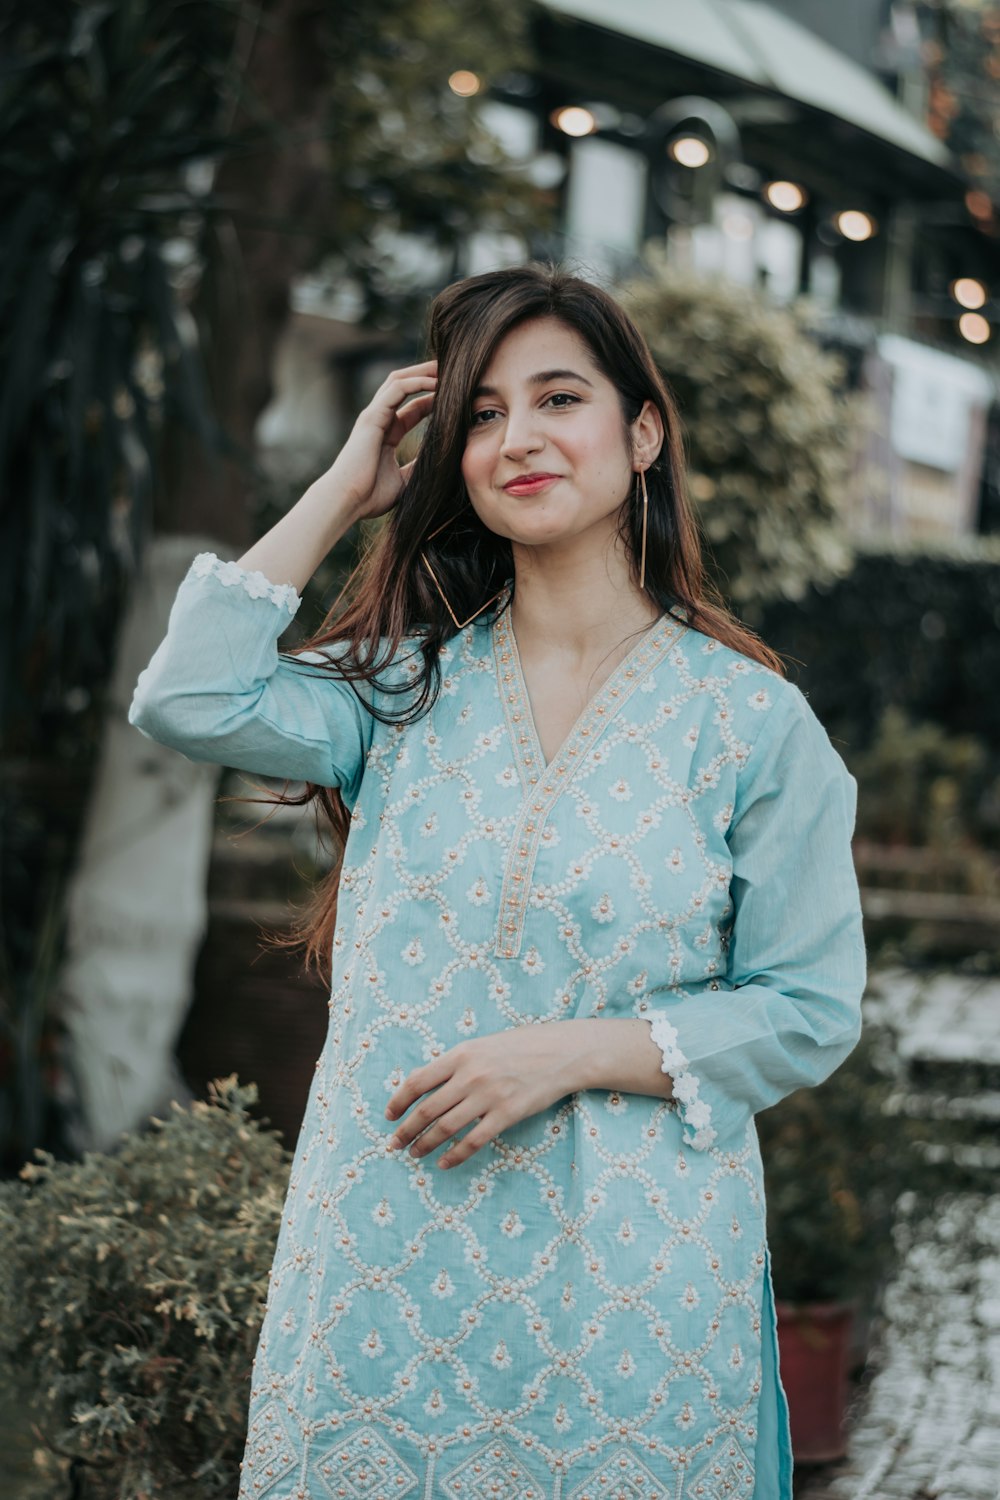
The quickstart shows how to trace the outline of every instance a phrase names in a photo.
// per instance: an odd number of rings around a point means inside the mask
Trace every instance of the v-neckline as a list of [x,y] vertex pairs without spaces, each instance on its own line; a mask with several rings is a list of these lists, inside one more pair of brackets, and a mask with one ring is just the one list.
[[555,794],[624,702],[641,682],[647,671],[688,627],[666,613],[647,628],[589,699],[550,760],[546,761],[534,718],[520,656],[510,616],[511,600],[509,596],[492,623],[492,642],[499,686],[525,793],[534,790],[541,779],[543,795]]

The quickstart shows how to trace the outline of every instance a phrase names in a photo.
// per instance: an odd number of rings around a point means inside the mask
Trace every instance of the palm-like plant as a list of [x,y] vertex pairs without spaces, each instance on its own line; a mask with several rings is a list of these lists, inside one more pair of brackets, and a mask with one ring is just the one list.
[[195,166],[226,145],[222,109],[233,68],[231,13],[222,3],[187,7],[183,27],[173,3],[79,4],[17,0],[0,23],[0,143],[0,630],[5,660],[0,682],[0,717],[11,749],[30,750],[38,711],[58,712],[68,688],[97,675],[108,650],[108,594],[134,562],[151,527],[157,430],[165,408],[170,406],[210,447],[223,441],[210,413],[197,355],[185,333],[172,258],[201,203]]

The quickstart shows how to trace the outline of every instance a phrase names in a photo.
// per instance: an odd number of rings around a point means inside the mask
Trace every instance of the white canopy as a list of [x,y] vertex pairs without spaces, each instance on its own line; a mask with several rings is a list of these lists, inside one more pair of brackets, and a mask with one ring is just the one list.
[[948,169],[952,164],[949,149],[918,119],[902,106],[876,76],[817,36],[761,0],[543,0],[550,11],[622,34],[692,59],[835,116],[922,159]]

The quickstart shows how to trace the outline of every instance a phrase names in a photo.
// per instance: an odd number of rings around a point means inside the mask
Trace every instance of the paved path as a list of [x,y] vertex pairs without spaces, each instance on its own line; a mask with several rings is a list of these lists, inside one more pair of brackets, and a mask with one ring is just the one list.
[[[868,1371],[852,1412],[849,1456],[840,1463],[797,1474],[796,1493],[800,1500],[1000,1500],[1000,1174],[996,1192],[962,1192],[940,1203],[933,1218],[917,1223],[904,1217],[899,1230],[905,1252],[898,1276],[886,1295]],[[963,1162],[990,1169],[1000,1161],[1000,981],[959,975],[920,976],[903,970],[886,970],[873,977],[868,1020],[887,1019],[899,1028],[901,1054],[907,1061],[915,1099],[931,1117],[968,1120],[971,1138]],[[960,1092],[953,1087],[960,1077],[968,1085]]]

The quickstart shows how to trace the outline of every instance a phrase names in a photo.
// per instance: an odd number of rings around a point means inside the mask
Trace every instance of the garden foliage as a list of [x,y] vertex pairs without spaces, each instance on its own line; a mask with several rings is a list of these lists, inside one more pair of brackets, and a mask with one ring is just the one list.
[[175,1112],[146,1132],[126,1135],[117,1154],[89,1154],[79,1163],[62,1163],[40,1150],[17,1181],[0,1183],[0,1378],[35,1397],[33,1417],[44,1446],[69,1458],[78,1488],[90,1500],[154,1500],[174,1494],[189,1500],[234,1495],[244,1439],[250,1376],[290,1164],[276,1134],[249,1117],[257,1089],[232,1077],[210,1084],[209,1100]]
[[846,390],[846,373],[838,357],[822,350],[809,332],[806,307],[778,308],[763,292],[678,271],[652,242],[645,247],[646,271],[619,293],[678,400],[685,431],[690,473],[689,488],[721,590],[752,625],[757,606],[770,599],[800,599],[811,583],[831,582],[849,571],[852,555],[843,527],[844,491],[856,460],[863,402]]
[[813,583],[798,602],[774,602],[766,608],[762,631],[771,646],[805,667],[793,672],[825,726],[852,747],[866,747],[889,704],[903,708],[912,719],[935,722],[953,733],[979,736],[993,751],[1000,751],[1000,589],[1000,545],[995,539],[974,538],[962,543],[906,546],[888,540],[859,543],[852,573],[832,584]]

